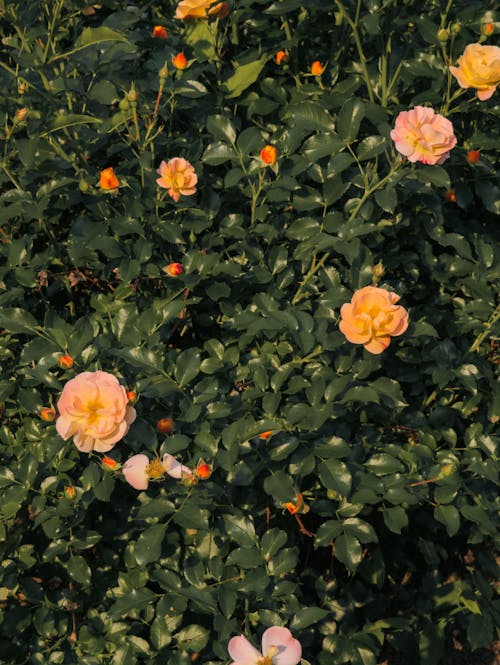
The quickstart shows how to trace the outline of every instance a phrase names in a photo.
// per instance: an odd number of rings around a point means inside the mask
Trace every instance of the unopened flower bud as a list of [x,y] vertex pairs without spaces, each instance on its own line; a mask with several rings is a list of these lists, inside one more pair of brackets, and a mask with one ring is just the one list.
[[200,461],[195,470],[195,473],[198,478],[202,480],[208,479],[211,475],[212,474],[212,470],[210,466],[206,463],[202,461]]
[[447,464],[442,465],[438,477],[440,479],[446,478],[450,476],[454,473],[455,467],[455,465],[451,463],[447,463]]
[[169,435],[172,433],[174,425],[173,418],[166,417],[158,420],[156,425],[156,429],[160,432]]
[[119,109],[122,111],[127,111],[130,107],[130,103],[128,99],[126,98],[124,98],[119,101]]
[[67,354],[62,354],[58,360],[58,364],[61,369],[69,369],[73,366],[74,362],[72,357],[71,356]]
[[116,470],[120,465],[113,459],[107,456],[103,456],[102,460],[101,461],[104,468],[108,470]]
[[49,407],[45,407],[40,410],[40,417],[43,421],[48,422],[52,422],[56,417],[56,413],[55,409]]
[[446,42],[449,38],[449,32],[446,28],[442,28],[438,30],[437,35],[438,40],[442,42]]
[[76,495],[76,491],[74,487],[74,486],[69,485],[71,486],[66,486],[64,489],[64,493],[66,497],[69,501],[74,499]]
[[259,434],[259,438],[262,440],[266,440],[272,436],[272,430],[268,430],[270,431],[261,432],[263,433]]
[[89,191],[90,187],[89,183],[83,178],[80,178],[79,185],[79,190],[83,193],[85,193]]
[[275,60],[277,65],[281,65],[286,63],[288,61],[289,57],[288,52],[284,50],[279,50],[275,55]]
[[183,70],[187,68],[188,64],[187,58],[186,58],[182,52],[172,57],[172,63],[175,68],[179,70]]
[[19,81],[18,84],[18,93],[19,95],[23,95],[27,92],[28,88],[28,84],[27,83],[23,81]]
[[451,31],[453,35],[457,35],[460,33],[461,29],[462,26],[461,26],[460,22],[457,21],[451,25]]
[[456,193],[455,189],[452,188],[444,193],[444,197],[445,201],[455,203],[456,201]]
[[265,165],[273,165],[276,163],[278,152],[275,146],[267,145],[260,151],[260,156]]
[[136,106],[139,98],[139,95],[135,88],[134,84],[127,94],[127,98],[130,103],[132,107]]
[[137,395],[135,391],[133,390],[131,390],[126,393],[128,401],[131,403],[135,403],[137,400]]
[[159,71],[159,76],[161,85],[165,85],[164,84],[168,76],[169,72],[167,63],[165,62],[163,66]]
[[474,165],[478,163],[481,154],[479,150],[471,150],[466,153],[466,158],[469,164]]
[[18,124],[22,122],[25,118],[28,112],[28,109],[23,107],[23,108],[18,109],[15,111],[14,120],[16,124]]
[[325,69],[324,65],[323,65],[318,61],[314,61],[311,65],[310,72],[315,76],[321,76]]
[[375,284],[379,282],[385,274],[385,268],[381,260],[376,264],[372,267],[373,282],[375,283]]
[[163,39],[167,39],[168,38],[168,34],[167,29],[160,25],[156,25],[155,27],[154,25],[152,32],[152,36],[155,38]]
[[342,25],[343,19],[343,14],[340,12],[334,12],[335,25],[337,26],[337,27]]
[[489,21],[491,22],[486,22],[481,24],[481,34],[485,36],[489,36],[492,35],[495,29],[493,22]]
[[167,274],[173,277],[180,276],[183,272],[183,268],[182,264],[177,262],[178,263],[171,263],[164,269]]

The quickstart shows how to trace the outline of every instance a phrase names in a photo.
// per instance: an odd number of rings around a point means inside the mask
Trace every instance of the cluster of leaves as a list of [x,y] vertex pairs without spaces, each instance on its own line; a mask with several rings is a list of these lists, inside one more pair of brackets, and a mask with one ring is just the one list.
[[[397,652],[410,663],[440,664],[451,626],[465,629],[472,648],[490,645],[500,618],[495,592],[495,546],[498,535],[498,420],[500,416],[498,302],[498,187],[495,170],[494,99],[479,103],[470,89],[459,97],[448,67],[495,17],[484,2],[391,1],[234,0],[227,18],[183,22],[174,20],[175,3],[57,0],[0,4],[2,111],[0,179],[0,361],[0,488],[0,650],[2,662],[109,664],[227,662],[227,641],[235,634],[259,635],[266,626],[286,624],[303,644],[304,658],[321,665],[371,665]],[[54,405],[65,382],[80,371],[99,369],[111,372],[138,395],[138,418],[112,455],[122,463],[132,451],[170,452],[188,463],[203,457],[215,469],[210,479],[189,489],[169,480],[138,494],[92,455],[82,455],[39,418],[41,407]],[[399,294],[410,313],[410,329],[378,357],[348,343],[338,329],[339,308],[355,290],[374,281]],[[459,143],[443,166],[410,165],[396,155],[389,134],[397,112],[425,103],[452,119]],[[198,172],[198,193],[174,203],[158,193],[155,171],[162,159],[187,158]],[[112,165],[121,185],[115,195],[99,191],[99,171]],[[258,155],[266,143],[278,148],[277,168],[264,167]],[[153,424],[167,415],[176,421],[173,435],[160,437]],[[187,55],[188,68],[176,72],[170,60],[178,51]],[[183,263],[184,274],[174,279],[163,270],[172,261]],[[62,370],[57,361],[63,352],[76,360],[72,369]],[[300,494],[304,503],[293,516],[283,508]],[[321,78],[308,73],[313,60],[327,66]],[[155,24],[167,27],[167,40],[151,37]],[[466,151],[480,149],[479,164],[468,164]],[[289,54],[279,66],[273,57],[278,48]]]

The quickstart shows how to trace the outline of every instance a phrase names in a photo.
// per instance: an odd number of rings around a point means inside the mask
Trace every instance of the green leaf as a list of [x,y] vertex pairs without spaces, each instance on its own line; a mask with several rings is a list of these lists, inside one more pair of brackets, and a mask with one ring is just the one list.
[[77,582],[86,585],[90,584],[91,578],[91,570],[86,561],[81,555],[76,555],[71,557],[66,563],[66,569],[71,577]]
[[289,106],[285,116],[285,120],[289,121],[292,125],[306,129],[310,132],[314,130],[324,132],[335,132],[335,123],[333,118],[328,111],[312,101],[306,101],[299,104]]
[[384,152],[387,146],[387,141],[385,137],[378,135],[373,136],[369,136],[359,143],[357,151],[357,156],[360,161],[370,159]]
[[225,81],[221,87],[228,99],[239,97],[244,90],[245,90],[257,80],[267,60],[267,57],[263,57],[245,65],[237,65],[234,73]]
[[145,608],[157,598],[157,594],[150,590],[145,588],[138,589],[134,589],[116,600],[109,610],[109,615],[114,618],[125,616],[132,611],[137,611]]
[[292,631],[300,631],[312,625],[316,625],[328,615],[329,611],[318,607],[310,606],[294,612],[293,618],[290,627]]
[[384,521],[389,530],[397,534],[401,534],[402,529],[408,527],[408,517],[406,512],[401,506],[396,506],[382,510],[383,514]]
[[200,370],[201,359],[200,352],[195,349],[188,349],[180,353],[175,365],[174,375],[181,388],[186,385],[198,375]]
[[135,544],[133,552],[138,564],[141,566],[159,560],[161,555],[161,550],[162,544],[166,530],[166,526],[163,524],[156,524],[145,529],[141,534]]
[[331,458],[321,462],[318,468],[320,480],[327,489],[333,489],[343,496],[347,496],[350,492],[352,479],[351,474],[345,463],[338,459]]
[[341,139],[346,143],[351,143],[357,138],[361,121],[364,115],[364,106],[362,101],[355,98],[346,100],[339,112],[337,122],[337,131]]
[[207,629],[199,625],[192,624],[184,628],[174,635],[174,637],[177,641],[177,648],[180,650],[185,650],[191,652],[199,652],[205,647],[208,642],[210,634]]
[[434,516],[436,520],[443,524],[446,528],[448,534],[451,538],[458,533],[460,526],[460,514],[456,507],[452,505],[437,505],[434,510]]
[[316,533],[314,544],[315,547],[326,546],[330,545],[343,531],[343,523],[337,520],[328,520],[319,527]]
[[0,327],[11,333],[29,333],[33,334],[38,324],[35,318],[26,311],[20,308],[0,308]]
[[357,538],[347,533],[339,535],[335,541],[335,557],[345,565],[350,571],[355,571],[361,560],[362,548]]
[[100,124],[102,120],[89,115],[77,114],[61,114],[54,119],[50,125],[49,130],[40,135],[44,136],[55,131],[73,126],[85,124]]
[[372,456],[370,459],[365,462],[365,466],[370,470],[377,475],[384,475],[404,471],[405,467],[398,459],[387,453],[381,453]]
[[[233,147],[222,141],[218,141],[207,146],[202,156],[202,160],[207,164],[215,166],[222,164],[229,160],[234,159],[236,155]],[[237,182],[240,179],[239,176]]]
[[216,115],[212,115],[207,118],[207,128],[216,140],[228,141],[231,145],[235,143],[237,134],[235,128],[228,117],[218,114]]

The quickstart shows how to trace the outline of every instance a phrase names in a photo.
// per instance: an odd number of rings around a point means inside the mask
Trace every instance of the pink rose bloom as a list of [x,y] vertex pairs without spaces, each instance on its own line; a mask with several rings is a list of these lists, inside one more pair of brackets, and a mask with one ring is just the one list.
[[166,162],[162,161],[157,172],[161,177],[156,180],[157,184],[161,187],[167,189],[169,194],[176,203],[182,195],[195,195],[198,178],[193,167],[185,158],[175,157]]
[[136,410],[131,407],[125,389],[112,374],[100,370],[93,372],[83,372],[67,382],[64,387],[57,406],[60,415],[56,422],[57,433],[65,440],[73,436],[74,443],[81,452],[107,452],[125,436],[136,417]]
[[238,636],[231,639],[228,645],[228,650],[233,662],[229,665],[296,665],[301,661],[302,650],[300,642],[292,637],[291,632],[286,628],[275,626],[267,629],[262,636],[262,653],[257,650],[243,635]]
[[455,146],[457,141],[454,135],[452,122],[440,115],[435,113],[433,109],[420,106],[416,106],[413,110],[401,112],[396,119],[395,126],[390,135],[394,142],[397,150],[408,158],[410,162],[420,162],[431,165],[443,163],[449,156],[449,151]]
[[187,467],[178,462],[173,456],[168,453],[164,455],[162,461],[158,458],[151,460],[144,454],[137,454],[128,459],[121,469],[127,482],[136,489],[141,490],[147,489],[150,480],[158,480],[163,478],[165,474],[178,479],[183,477],[192,475],[192,471]]
[[355,292],[350,302],[343,305],[340,310],[341,316],[340,329],[350,343],[362,344],[366,350],[374,354],[379,354],[389,346],[392,336],[398,336],[405,332],[408,326],[408,313],[404,307],[395,304],[401,298],[396,294],[385,289],[372,286],[367,286]]

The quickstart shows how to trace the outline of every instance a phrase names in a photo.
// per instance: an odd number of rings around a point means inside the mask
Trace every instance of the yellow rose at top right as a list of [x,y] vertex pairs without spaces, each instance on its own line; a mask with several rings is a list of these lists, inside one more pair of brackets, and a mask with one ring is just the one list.
[[479,100],[484,101],[490,98],[494,93],[500,82],[500,47],[476,43],[470,44],[465,48],[464,52],[458,59],[458,66],[451,66],[450,71],[455,77],[462,88],[476,88]]

